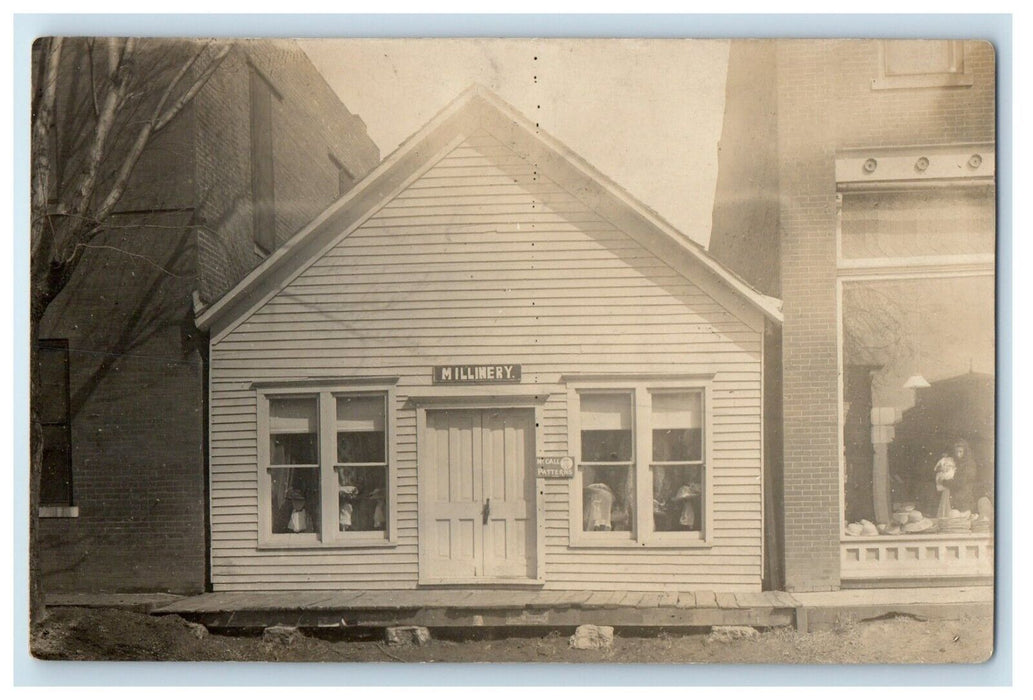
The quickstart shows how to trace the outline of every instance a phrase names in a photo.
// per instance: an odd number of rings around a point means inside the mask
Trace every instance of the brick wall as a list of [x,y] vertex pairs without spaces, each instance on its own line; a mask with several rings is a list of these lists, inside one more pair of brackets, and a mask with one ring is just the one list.
[[46,590],[153,591],[195,592],[204,589],[205,572],[204,483],[202,394],[204,374],[199,350],[203,340],[191,321],[190,293],[194,283],[194,242],[187,213],[114,217],[119,228],[98,237],[72,282],[48,313],[44,335],[68,338],[73,462],[73,492],[78,518],[41,519],[42,566]]
[[872,90],[871,81],[877,75],[879,54],[877,42],[847,41],[780,41],[777,51],[779,173],[780,191],[781,280],[785,319],[783,336],[784,440],[785,577],[788,590],[823,590],[839,586],[839,459],[835,231],[836,227],[834,159],[837,148],[949,143],[993,140],[993,49],[986,43],[966,42],[964,63],[975,79],[972,87]]
[[338,170],[331,155],[358,180],[379,163],[379,151],[366,134],[366,126],[358,116],[351,114],[317,73],[301,50],[290,41],[242,42],[197,101],[195,108],[199,137],[196,142],[197,195],[199,219],[203,224],[199,232],[200,290],[203,301],[213,302],[264,259],[255,251],[251,192],[249,70],[256,69],[275,91],[272,108],[276,241],[281,245],[338,197]]
[[293,43],[241,43],[193,102],[144,153],[109,230],[93,242],[76,275],[45,316],[41,336],[69,339],[74,504],[80,509],[78,517],[41,520],[43,582],[47,591],[202,591],[206,583],[205,356],[207,340],[194,326],[191,294],[200,287],[210,299],[218,296],[259,262],[251,239],[248,60],[268,78],[284,99],[274,106],[277,239],[282,242],[338,197],[338,173],[330,154],[359,177],[376,165],[379,155],[359,118],[349,113]]

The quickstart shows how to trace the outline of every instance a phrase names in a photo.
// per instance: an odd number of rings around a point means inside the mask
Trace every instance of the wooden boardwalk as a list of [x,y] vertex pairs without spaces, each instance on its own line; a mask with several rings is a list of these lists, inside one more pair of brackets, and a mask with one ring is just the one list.
[[279,624],[307,627],[377,627],[410,624],[434,627],[574,626],[581,624],[646,627],[704,627],[718,625],[785,626],[795,624],[799,602],[788,593],[776,591],[738,593],[706,591],[674,592],[472,590],[421,589],[392,591],[333,591],[215,592],[187,598],[154,609],[153,614],[173,614],[214,627],[252,627]]

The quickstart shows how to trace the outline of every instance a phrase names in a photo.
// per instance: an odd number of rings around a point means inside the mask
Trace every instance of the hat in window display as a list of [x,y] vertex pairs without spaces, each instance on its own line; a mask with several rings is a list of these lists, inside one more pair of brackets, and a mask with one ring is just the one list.
[[386,523],[385,506],[385,493],[384,489],[377,487],[367,497],[375,501],[372,525],[374,529],[383,529]]
[[696,512],[693,504],[692,497],[700,495],[700,489],[694,484],[688,484],[680,487],[672,499],[673,502],[682,504],[682,508],[679,518],[679,524],[688,527],[694,527],[696,523]]
[[585,508],[585,530],[612,530],[612,511],[614,496],[612,489],[605,483],[598,482],[587,485],[584,490]]

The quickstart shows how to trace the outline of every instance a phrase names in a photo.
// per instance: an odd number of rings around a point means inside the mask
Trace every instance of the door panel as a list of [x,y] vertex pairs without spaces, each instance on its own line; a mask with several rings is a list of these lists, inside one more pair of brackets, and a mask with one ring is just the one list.
[[532,409],[490,409],[486,410],[438,410],[426,412],[426,443],[420,451],[430,462],[423,473],[428,487],[424,495],[428,527],[420,533],[428,550],[424,552],[425,576],[435,579],[498,579],[535,577],[536,533],[534,514],[534,414]]

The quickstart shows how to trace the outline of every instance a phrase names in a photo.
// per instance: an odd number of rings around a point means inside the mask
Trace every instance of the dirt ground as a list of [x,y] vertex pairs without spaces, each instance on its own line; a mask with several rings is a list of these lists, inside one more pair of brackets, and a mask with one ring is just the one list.
[[481,630],[477,638],[462,638],[455,632],[432,630],[433,639],[424,646],[388,646],[375,635],[345,639],[339,631],[312,630],[281,641],[265,641],[259,633],[233,635],[210,632],[177,616],[156,617],[116,609],[54,608],[32,632],[32,654],[41,659],[102,660],[409,662],[518,662],[691,663],[976,663],[988,660],[992,649],[992,619],[979,617],[942,621],[927,621],[898,617],[837,626],[833,630],[800,633],[788,628],[770,629],[749,640],[715,641],[703,631],[640,631],[617,629],[612,650],[574,650],[568,645],[569,630]]

